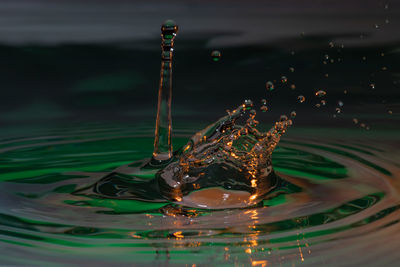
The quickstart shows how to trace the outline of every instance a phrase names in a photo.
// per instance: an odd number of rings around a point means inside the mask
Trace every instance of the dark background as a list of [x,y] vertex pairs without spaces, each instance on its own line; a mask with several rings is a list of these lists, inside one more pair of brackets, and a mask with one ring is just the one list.
[[[175,46],[173,85],[173,115],[176,122],[212,121],[242,103],[244,99],[251,99],[257,104],[265,97],[270,110],[260,118],[269,122],[296,109],[298,126],[320,125],[325,127],[352,126],[354,116],[373,127],[398,128],[400,105],[400,34],[400,1],[361,0],[339,1],[293,0],[271,1],[74,1],[1,1],[0,7],[0,124],[4,126],[49,122],[125,122],[154,124],[160,62],[160,25],[166,19],[174,19],[180,27]],[[327,107],[315,108],[319,100],[314,96],[315,90],[326,90]],[[220,62],[212,62],[210,54],[215,48],[222,52]],[[270,80],[275,82],[275,91],[267,92],[264,84]],[[339,100],[345,102],[341,113],[333,117]],[[302,104],[297,103],[297,95],[304,95],[307,100]],[[279,79],[284,74],[288,79],[288,84],[282,84]],[[296,90],[290,90],[290,84],[295,84]]]

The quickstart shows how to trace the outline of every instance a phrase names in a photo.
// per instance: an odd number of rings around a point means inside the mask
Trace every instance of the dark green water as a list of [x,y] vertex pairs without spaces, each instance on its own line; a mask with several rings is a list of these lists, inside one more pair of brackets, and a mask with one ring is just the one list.
[[[0,231],[1,263],[7,265],[52,266],[70,266],[76,264],[99,266],[117,264],[121,266],[178,264],[184,266],[216,264],[226,266],[234,264],[249,266],[288,266],[303,264],[310,266],[334,265],[339,256],[343,265],[375,266],[392,265],[400,259],[396,250],[399,244],[400,197],[399,143],[396,131],[368,131],[358,128],[350,129],[292,128],[272,155],[273,165],[279,177],[295,186],[281,189],[282,193],[253,207],[244,209],[204,210],[181,206],[167,201],[152,202],[110,199],[71,194],[78,188],[91,184],[117,167],[149,156],[153,145],[153,128],[145,125],[128,127],[121,124],[98,124],[85,126],[32,127],[30,131],[18,129],[4,133],[0,143],[1,160]],[[174,148],[184,145],[191,134],[203,126],[193,125],[178,129],[173,140]],[[142,179],[151,179],[154,173],[143,174]],[[362,254],[367,249],[370,253]]]

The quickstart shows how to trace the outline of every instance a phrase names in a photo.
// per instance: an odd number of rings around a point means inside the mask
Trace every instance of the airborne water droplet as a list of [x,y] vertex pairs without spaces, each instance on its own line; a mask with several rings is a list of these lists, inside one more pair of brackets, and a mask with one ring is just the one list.
[[287,121],[288,119],[289,118],[285,115],[281,115],[280,118],[281,123],[283,121]]
[[336,110],[335,108],[336,113],[341,113],[341,109],[337,107]]
[[321,100],[321,104],[324,106],[325,106],[327,102],[325,101],[327,100]]
[[371,89],[375,89],[375,84],[373,83],[370,84]]
[[270,91],[274,90],[274,85],[271,81],[267,81],[269,82],[266,82],[266,89]]
[[292,72],[294,72],[296,70],[292,67],[291,67],[288,69]]
[[305,97],[303,95],[299,95],[298,97],[298,101],[301,103],[303,103],[305,101]]
[[222,55],[220,51],[216,50],[214,50],[213,52],[212,50],[211,56],[213,61],[216,62],[220,60]]
[[344,103],[340,100],[338,102],[339,107],[343,107]]
[[323,90],[319,90],[314,94],[318,97],[324,97],[326,94],[327,93]]
[[295,118],[297,114],[296,111],[292,111],[290,115],[292,118]]

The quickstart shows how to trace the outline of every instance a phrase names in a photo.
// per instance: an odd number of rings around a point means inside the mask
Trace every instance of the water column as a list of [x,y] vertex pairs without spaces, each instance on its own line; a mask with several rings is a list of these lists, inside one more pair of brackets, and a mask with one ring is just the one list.
[[171,159],[173,151],[171,135],[172,135],[171,109],[172,87],[172,64],[174,40],[179,27],[171,20],[166,20],[161,27],[161,32],[162,42],[161,46],[162,50],[161,59],[162,59],[161,63],[160,80],[158,95],[158,103],[155,133],[153,159],[160,162],[164,162]]

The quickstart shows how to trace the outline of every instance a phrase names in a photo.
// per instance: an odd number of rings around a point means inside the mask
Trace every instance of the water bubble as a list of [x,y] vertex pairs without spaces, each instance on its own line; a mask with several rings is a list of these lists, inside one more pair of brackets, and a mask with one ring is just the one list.
[[343,107],[344,103],[340,100],[338,102],[339,107]]
[[216,62],[220,61],[222,55],[220,51],[216,50],[214,50],[213,52],[212,50],[211,56],[213,61]]
[[288,80],[286,76],[282,76],[281,79],[282,84],[283,83],[287,83]]
[[285,115],[281,115],[280,118],[281,123],[283,121],[287,121],[288,119],[289,118]]
[[324,97],[326,94],[327,93],[323,90],[318,90],[315,94],[315,96],[320,97]]
[[254,105],[252,101],[253,100],[247,99],[244,101],[244,107],[247,109],[251,109]]
[[335,108],[336,113],[341,113],[341,109],[337,107],[336,110]]
[[299,95],[297,98],[300,103],[301,103],[305,102],[305,97],[303,95]]
[[292,67],[289,68],[290,72],[294,72],[296,70]]
[[373,83],[370,84],[371,89],[375,89],[375,84]]
[[297,114],[296,111],[292,111],[290,114],[291,118],[295,118]]
[[321,100],[321,104],[324,106],[325,106],[327,102],[325,101],[327,100]]
[[266,89],[270,91],[274,90],[274,85],[271,81],[267,81],[269,82],[266,82]]
[[295,90],[296,89],[296,85],[295,84],[291,84],[290,88],[293,90]]

